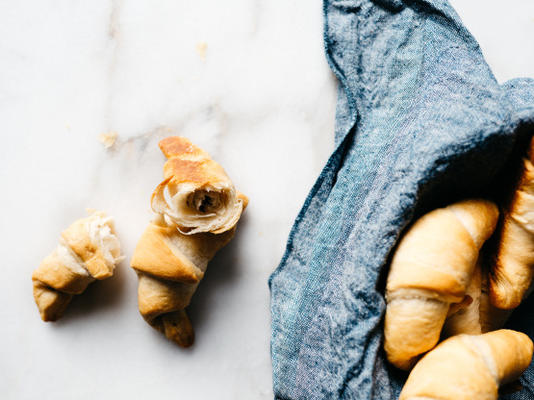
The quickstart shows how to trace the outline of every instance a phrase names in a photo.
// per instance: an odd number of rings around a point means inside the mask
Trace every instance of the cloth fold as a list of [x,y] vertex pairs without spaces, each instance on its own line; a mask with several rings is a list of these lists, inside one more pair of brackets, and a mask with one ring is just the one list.
[[[382,348],[382,318],[386,307],[383,295],[388,259],[403,229],[417,216],[430,209],[470,196],[495,196],[494,189],[512,155],[517,144],[534,131],[534,80],[518,78],[499,86],[485,61],[478,45],[446,0],[324,0],[324,37],[327,60],[339,81],[335,136],[336,147],[308,196],[293,226],[283,258],[270,279],[272,319],[272,339],[271,344],[274,390],[277,399],[397,399],[406,376],[386,363]],[[532,307],[521,306],[509,323],[534,337]],[[514,399],[534,398],[534,373],[532,365],[522,379],[524,390],[507,398]]]

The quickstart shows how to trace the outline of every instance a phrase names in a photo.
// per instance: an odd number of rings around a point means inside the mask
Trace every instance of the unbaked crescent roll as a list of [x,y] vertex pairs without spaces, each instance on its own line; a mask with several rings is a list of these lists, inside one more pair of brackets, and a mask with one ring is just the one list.
[[534,272],[534,146],[534,138],[530,144],[530,148],[528,152],[528,158],[522,159],[522,167],[519,180],[509,206],[503,213],[503,222],[500,232],[500,240],[495,261],[490,279],[490,297],[492,302],[496,307],[504,309],[512,309],[517,307],[521,302],[531,284]]
[[169,225],[173,224],[184,234],[193,234],[201,232],[222,233],[233,228],[239,219],[246,204],[246,199],[237,192],[233,184],[221,166],[210,158],[206,152],[191,143],[188,139],[181,137],[168,137],[159,142],[159,147],[168,159],[164,166],[164,181],[160,183],[153,194],[151,203],[153,211],[163,216]]
[[522,333],[509,330],[500,330],[480,335],[458,335],[444,341],[422,358],[412,370],[398,400],[497,400],[499,385],[508,383],[517,379],[530,364],[533,350],[533,344],[529,337]]
[[190,235],[185,235],[176,230],[174,226],[167,226],[163,220],[159,219],[149,224],[138,243],[130,265],[136,270],[139,279],[138,294],[138,300],[139,310],[144,319],[152,326],[164,334],[169,339],[184,347],[192,345],[194,341],[194,331],[185,310],[206,270],[208,263],[218,250],[228,243],[234,235],[235,228],[221,234],[201,233]]
[[54,251],[44,259],[32,275],[34,297],[42,319],[46,321],[54,321],[61,317],[73,295],[82,293],[90,283],[96,279],[100,280],[105,279],[113,275],[115,265],[124,258],[120,253],[120,244],[114,230],[113,219],[102,212],[93,212],[90,216],[76,221],[62,233],[58,245]]
[[392,260],[386,287],[386,298],[387,304],[384,329],[385,339],[384,347],[389,361],[399,368],[407,370],[411,368],[419,356],[437,345],[445,319],[448,314],[451,303],[459,303],[463,301],[472,276],[481,246],[491,235],[498,219],[498,209],[494,203],[484,200],[465,200],[441,209],[434,210],[420,218],[408,231],[401,240]]

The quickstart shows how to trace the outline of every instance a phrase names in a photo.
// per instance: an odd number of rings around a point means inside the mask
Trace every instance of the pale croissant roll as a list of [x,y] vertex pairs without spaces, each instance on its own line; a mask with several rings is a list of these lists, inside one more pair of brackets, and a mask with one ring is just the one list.
[[190,235],[183,235],[172,226],[167,226],[161,219],[149,224],[138,243],[131,261],[131,266],[137,271],[139,280],[138,293],[138,299],[139,311],[149,324],[166,335],[166,337],[183,347],[188,347],[194,343],[194,331],[185,310],[206,270],[208,263],[218,250],[228,243],[234,235],[235,228],[221,234],[201,233]]
[[524,333],[508,330],[500,330],[480,335],[458,335],[444,341],[422,358],[412,370],[398,400],[497,400],[499,385],[508,383],[517,379],[529,365],[532,359],[533,343]]
[[174,224],[184,234],[192,234],[202,232],[221,233],[231,229],[237,222],[244,208],[244,202],[222,167],[210,158],[206,152],[191,143],[188,139],[181,137],[169,137],[162,140],[158,145],[168,159],[164,166],[164,175],[165,179],[155,190],[152,197],[152,209],[166,219],[168,224]]
[[467,200],[456,203],[445,208],[435,210],[421,217],[402,238],[392,260],[387,282],[386,295],[387,304],[384,329],[385,339],[384,347],[389,361],[400,369],[410,369],[417,360],[418,356],[433,348],[438,342],[443,325],[452,303],[459,303],[463,301],[474,270],[480,248],[493,232],[498,218],[498,209],[494,203],[484,200]]
[[73,295],[82,293],[90,283],[97,279],[105,279],[113,275],[115,265],[124,258],[120,253],[120,244],[114,230],[113,220],[102,212],[93,212],[90,216],[76,221],[63,232],[58,245],[54,251],[44,259],[32,275],[34,297],[43,321],[54,321],[62,316]]
[[513,309],[519,305],[531,285],[534,274],[534,156],[534,138],[531,142],[528,158],[523,159],[520,177],[510,204],[504,212],[504,218],[500,233],[500,240],[497,253],[490,280],[490,294],[492,303],[497,307],[504,309]]

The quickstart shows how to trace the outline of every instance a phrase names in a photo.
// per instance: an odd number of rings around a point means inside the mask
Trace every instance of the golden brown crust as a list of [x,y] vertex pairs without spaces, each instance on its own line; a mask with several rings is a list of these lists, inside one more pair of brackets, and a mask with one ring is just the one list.
[[41,282],[44,285],[65,293],[72,294],[81,294],[86,288],[94,279],[88,274],[80,274],[73,271],[66,266],[58,256],[56,252],[54,252],[46,257],[32,274],[32,280]]
[[458,202],[448,207],[462,223],[467,231],[469,232],[474,242],[476,247],[480,249],[486,240],[491,236],[495,229],[499,214],[498,208],[493,202],[481,199],[474,199]]
[[141,237],[134,252],[131,262],[131,267],[138,271],[148,273],[164,279],[189,283],[198,283],[202,278],[205,273],[191,261],[178,249],[169,246],[168,242],[176,232],[176,228],[167,226],[162,226],[150,223]]
[[206,185],[228,180],[228,177],[220,165],[211,159],[195,160],[182,159],[177,156],[169,159],[164,165],[164,178],[170,178],[174,184],[191,183],[199,186],[200,187]]
[[524,159],[521,175],[510,204],[505,212],[499,235],[500,239],[490,280],[490,297],[492,304],[501,309],[512,309],[518,306],[521,302],[532,281],[534,273],[534,166],[530,160]]
[[491,303],[489,291],[489,271],[483,270],[480,299],[480,318],[481,332],[484,333],[500,329],[503,327],[511,314],[512,310],[499,309]]
[[504,384],[508,383],[518,378],[521,373],[530,365],[532,359],[533,349],[533,344],[529,337],[523,333],[502,329],[485,334],[483,337],[489,347],[496,366],[498,383]]
[[522,159],[510,199],[503,213],[503,220],[498,233],[499,241],[490,278],[490,299],[492,304],[498,308],[510,310],[519,305],[531,285],[534,274],[534,146],[534,136],[525,152],[526,158]]
[[526,335],[518,332],[507,330],[500,330],[480,335],[459,335],[446,340],[424,356],[412,370],[401,393],[399,400],[422,399],[461,400],[496,400],[498,396],[498,388],[501,383],[506,383],[517,378],[529,366],[532,355],[532,343]]
[[193,144],[187,139],[183,137],[168,137],[159,142],[159,147],[168,159],[164,166],[164,178],[170,178],[176,183],[193,183],[201,186],[221,181],[228,181],[229,179],[221,166],[210,158],[209,154]]
[[248,199],[237,192],[233,184],[222,167],[210,157],[208,153],[192,144],[189,140],[181,137],[167,137],[160,142],[160,148],[168,159],[164,166],[164,180],[157,186],[152,195],[151,200],[152,209],[158,214],[166,216],[169,224],[176,225],[182,233],[189,234],[208,232],[219,234],[232,229],[238,221]]
[[465,200],[445,208],[432,211],[418,220],[402,238],[393,257],[387,283],[386,293],[387,305],[385,321],[385,348],[388,359],[396,366],[402,369],[409,369],[420,355],[434,347],[438,341],[443,324],[448,313],[450,304],[463,301],[474,270],[480,248],[494,230],[498,216],[498,210],[494,203],[484,200]]
[[196,157],[205,157],[207,153],[198,147],[192,144],[187,138],[181,137],[171,136],[161,140],[158,145],[161,150],[167,159],[176,156],[184,154],[190,155]]
[[[402,239],[392,261],[392,265],[388,278],[388,292],[403,288],[429,289],[452,302],[458,302],[463,299],[478,256],[478,251],[482,243],[475,243],[469,230],[476,231],[476,235],[486,239],[490,236],[495,226],[498,214],[497,206],[483,200],[472,200],[454,204],[446,208],[434,210],[419,219]],[[466,212],[475,212],[474,204],[485,210],[478,213],[475,224],[467,228],[454,212],[465,205]]]

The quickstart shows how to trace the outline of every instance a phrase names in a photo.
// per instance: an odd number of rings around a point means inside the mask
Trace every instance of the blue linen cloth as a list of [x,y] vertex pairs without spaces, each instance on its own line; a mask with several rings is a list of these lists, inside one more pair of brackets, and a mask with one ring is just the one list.
[[[383,294],[389,257],[402,231],[414,218],[431,209],[463,198],[498,193],[499,178],[520,142],[525,140],[534,123],[534,80],[518,79],[499,85],[485,61],[477,44],[446,0],[324,0],[325,48],[328,61],[339,82],[335,137],[336,147],[308,196],[292,228],[283,259],[270,278],[272,317],[271,349],[275,398],[283,399],[396,399],[407,376],[386,363],[382,347],[382,323],[385,307]],[[534,302],[532,296],[515,313],[508,325],[534,336]],[[523,390],[506,399],[534,399],[534,369],[532,365],[522,377]]]

